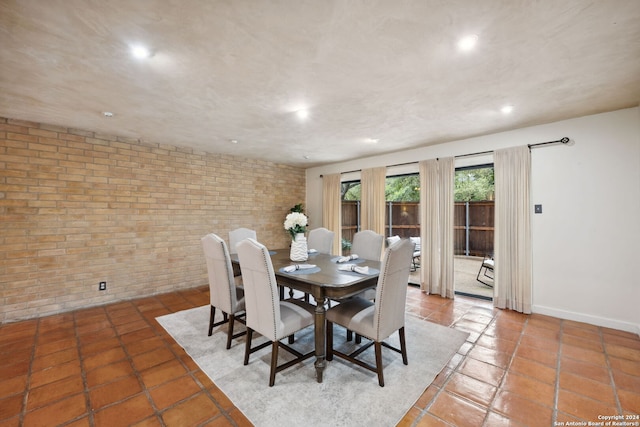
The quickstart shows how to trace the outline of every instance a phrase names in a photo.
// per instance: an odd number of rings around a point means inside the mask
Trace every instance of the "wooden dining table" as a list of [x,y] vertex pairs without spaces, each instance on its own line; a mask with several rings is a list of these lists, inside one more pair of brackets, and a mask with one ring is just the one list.
[[[317,381],[321,383],[326,364],[325,359],[326,341],[325,337],[326,319],[326,306],[329,299],[341,299],[355,295],[365,290],[376,286],[381,266],[379,261],[359,259],[349,261],[343,264],[353,264],[359,267],[369,266],[369,274],[362,274],[352,271],[344,271],[337,269],[342,264],[337,262],[340,256],[318,253],[309,254],[309,260],[302,262],[292,262],[289,258],[289,248],[270,250],[271,259],[278,284],[281,286],[281,297],[284,297],[284,286],[313,296],[316,306],[314,324],[315,352],[316,359],[314,363]],[[300,269],[289,273],[282,271],[284,267],[291,266],[297,264],[311,264],[316,266],[312,269]],[[240,266],[237,254],[230,254],[235,274],[240,274]]]

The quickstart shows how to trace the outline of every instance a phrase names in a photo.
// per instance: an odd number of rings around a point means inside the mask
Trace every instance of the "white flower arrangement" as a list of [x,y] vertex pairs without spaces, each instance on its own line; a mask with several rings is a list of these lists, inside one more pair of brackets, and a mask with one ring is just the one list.
[[287,215],[284,223],[284,227],[289,233],[294,240],[297,233],[305,233],[308,220],[305,214],[298,212],[292,212]]

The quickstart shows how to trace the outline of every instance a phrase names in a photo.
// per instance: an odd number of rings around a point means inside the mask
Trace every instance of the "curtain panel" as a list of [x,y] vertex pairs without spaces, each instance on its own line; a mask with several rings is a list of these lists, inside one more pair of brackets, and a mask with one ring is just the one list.
[[439,159],[433,159],[419,162],[421,188],[420,193],[421,239],[422,250],[421,257],[421,288],[424,292],[439,294],[446,298],[454,298],[454,187],[455,159],[451,157]]
[[323,176],[323,210],[322,223],[325,228],[335,233],[335,237],[333,243],[332,254],[342,254],[342,247],[341,243],[342,239],[341,230],[342,221],[341,216],[341,174],[337,173]]
[[512,309],[526,314],[531,313],[532,260],[531,237],[530,186],[531,163],[529,146],[521,146],[494,151],[495,189],[495,262],[494,307]]
[[371,230],[384,236],[385,234],[385,211],[386,199],[385,195],[386,173],[386,167],[363,169],[361,173],[361,230]]

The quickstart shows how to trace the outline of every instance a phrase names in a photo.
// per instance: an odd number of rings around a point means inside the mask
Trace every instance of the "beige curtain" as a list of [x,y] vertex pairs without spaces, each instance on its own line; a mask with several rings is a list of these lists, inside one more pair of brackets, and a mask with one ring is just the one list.
[[453,157],[435,159],[419,162],[421,188],[420,201],[421,229],[421,288],[424,292],[439,294],[446,298],[454,298],[454,183],[455,163]]
[[494,305],[499,308],[508,308],[524,313],[531,313],[531,293],[532,271],[531,238],[530,187],[530,174],[531,164],[529,147],[522,146],[505,149],[496,150],[494,154],[495,186],[495,262]]
[[341,174],[331,174],[323,176],[323,227],[335,232],[332,251],[333,254],[341,254],[341,226],[342,222],[341,217]]
[[361,173],[361,230],[371,230],[384,236],[385,234],[385,204],[386,206],[385,193],[386,167],[363,169]]

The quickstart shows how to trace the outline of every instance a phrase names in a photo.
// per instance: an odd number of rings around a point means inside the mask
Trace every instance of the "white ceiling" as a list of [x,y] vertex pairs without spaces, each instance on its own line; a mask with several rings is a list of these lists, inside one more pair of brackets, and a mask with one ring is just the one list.
[[[281,0],[98,0],[0,0],[0,116],[91,130],[106,134],[308,167],[639,105],[640,97],[640,0]],[[468,53],[457,50],[457,40],[468,33],[478,35],[478,46]],[[129,55],[131,45],[145,44],[154,52],[152,57],[142,61]],[[309,109],[309,119],[301,122],[294,113],[303,107]],[[499,112],[505,103],[515,106],[510,116]],[[103,117],[106,110],[115,113],[111,119]]]

